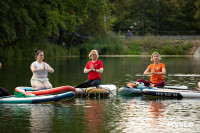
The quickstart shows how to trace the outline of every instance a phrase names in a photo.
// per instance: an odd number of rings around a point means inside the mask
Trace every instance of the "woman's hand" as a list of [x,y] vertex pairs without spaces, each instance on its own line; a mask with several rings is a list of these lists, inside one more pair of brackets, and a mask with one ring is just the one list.
[[151,73],[152,74],[165,75],[166,74],[166,70],[164,66],[162,69],[162,72],[155,72],[155,66],[153,70]]
[[154,67],[152,72],[150,73],[152,74],[156,74],[155,69],[155,67]]
[[93,64],[91,62],[91,70],[95,71]]
[[43,62],[42,70],[43,68],[45,70],[46,69],[45,66],[45,62]]
[[54,73],[54,69],[49,65],[46,66],[45,64],[47,63],[43,62],[43,68],[42,66],[43,70],[46,70],[47,72]]

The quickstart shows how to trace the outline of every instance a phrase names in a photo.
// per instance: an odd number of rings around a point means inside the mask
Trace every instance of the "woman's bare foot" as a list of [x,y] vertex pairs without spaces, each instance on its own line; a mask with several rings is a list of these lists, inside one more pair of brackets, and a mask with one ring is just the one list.
[[200,91],[200,88],[195,88],[196,91]]
[[150,83],[149,87],[154,87],[154,84]]

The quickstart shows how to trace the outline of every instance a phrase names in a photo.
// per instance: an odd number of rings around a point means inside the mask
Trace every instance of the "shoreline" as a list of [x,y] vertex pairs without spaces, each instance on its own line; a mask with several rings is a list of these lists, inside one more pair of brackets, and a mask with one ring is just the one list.
[[[151,55],[99,55],[99,57],[151,57]],[[162,57],[194,57],[194,55],[159,55]]]
[[[151,57],[151,55],[99,55],[99,57],[103,57],[116,58],[131,57]],[[79,58],[86,57],[87,59],[88,55],[82,56],[77,55],[74,55],[70,56],[59,56],[45,57],[46,59],[55,58]],[[200,58],[200,57],[196,57],[193,55],[159,55],[162,57],[166,57],[168,58],[173,57],[177,58],[175,57],[189,57]],[[34,58],[15,58],[17,59],[13,59],[16,60],[30,60]],[[5,59],[2,59],[2,61],[5,61]],[[11,60],[10,58],[9,60]]]

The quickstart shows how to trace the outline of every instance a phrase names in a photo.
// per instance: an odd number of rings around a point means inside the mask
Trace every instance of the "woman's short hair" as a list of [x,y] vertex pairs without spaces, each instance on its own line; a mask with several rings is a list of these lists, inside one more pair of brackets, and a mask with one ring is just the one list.
[[97,51],[98,50],[91,50],[90,54],[89,52],[89,57],[91,60],[91,55],[94,51],[98,60],[99,55]]
[[161,58],[159,54],[160,53],[154,52],[151,56],[151,61],[153,61],[153,55],[156,54],[159,56],[159,60],[161,60]]

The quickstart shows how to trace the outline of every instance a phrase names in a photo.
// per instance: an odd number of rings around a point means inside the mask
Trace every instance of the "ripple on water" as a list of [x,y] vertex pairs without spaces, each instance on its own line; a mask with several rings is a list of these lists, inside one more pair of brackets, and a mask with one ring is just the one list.
[[[123,103],[117,109],[118,109],[122,110],[117,112],[119,113],[114,115],[118,115],[118,117],[109,122],[110,128],[112,129],[111,132],[144,132],[178,132],[176,131],[183,132],[187,131],[190,132],[194,132],[198,129],[199,121],[200,123],[199,117],[200,113],[195,110],[199,110],[199,107],[196,105],[200,105],[198,99],[197,101],[193,100],[188,101],[180,100],[171,100],[149,101],[138,101],[134,99],[133,100],[129,100],[129,102]],[[183,127],[170,127],[169,123],[174,123],[172,122],[186,124],[193,124],[193,128]]]

